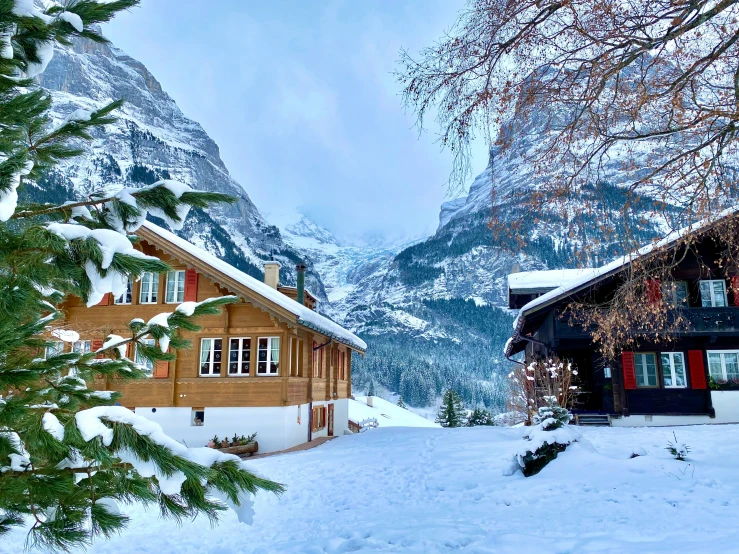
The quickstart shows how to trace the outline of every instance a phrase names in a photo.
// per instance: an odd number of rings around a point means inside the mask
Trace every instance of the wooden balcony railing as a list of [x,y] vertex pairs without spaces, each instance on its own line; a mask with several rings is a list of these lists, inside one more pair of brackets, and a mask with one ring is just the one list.
[[[700,334],[708,334],[739,333],[739,307],[730,307],[711,308],[697,307],[685,308],[681,312],[687,323],[679,333],[683,334],[695,333]],[[556,338],[576,338],[588,336],[580,325],[571,325],[568,320],[560,315],[555,315],[554,334]]]

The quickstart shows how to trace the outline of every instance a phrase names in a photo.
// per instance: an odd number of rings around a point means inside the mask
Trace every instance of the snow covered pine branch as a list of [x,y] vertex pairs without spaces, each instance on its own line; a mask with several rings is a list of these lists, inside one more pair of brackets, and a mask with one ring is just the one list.
[[190,209],[232,200],[223,195],[192,190],[189,186],[168,180],[138,189],[115,187],[60,205],[20,205],[23,184],[36,181],[60,161],[82,156],[93,131],[114,121],[113,113],[122,104],[116,101],[93,111],[77,110],[55,126],[48,115],[52,100],[33,81],[48,65],[56,44],[66,45],[74,36],[102,42],[106,41],[91,25],[108,21],[118,12],[136,5],[138,0],[46,2],[44,11],[32,0],[0,0],[0,269],[0,390],[7,394],[0,398],[0,537],[17,525],[30,525],[29,542],[52,550],[69,550],[123,529],[128,521],[120,506],[133,503],[157,504],[163,516],[178,520],[203,513],[213,521],[228,506],[241,507],[239,516],[250,519],[249,495],[261,490],[281,492],[284,487],[246,471],[239,458],[206,448],[190,449],[166,436],[158,425],[116,404],[117,393],[95,391],[88,385],[97,376],[134,380],[147,376],[146,369],[126,357],[127,345],[134,344],[140,356],[152,362],[175,359],[174,350],[189,346],[178,331],[198,331],[197,317],[217,313],[222,305],[237,300],[232,297],[180,304],[173,312],[160,314],[147,321],[132,319],[127,337],[112,335],[96,353],[60,352],[53,350],[52,338],[73,339],[74,333],[55,328],[62,315],[58,307],[70,294],[81,298],[91,307],[109,293],[117,296],[125,292],[128,279],[169,269],[165,263],[136,249],[133,235],[149,214],[161,218],[173,229],[180,229]]

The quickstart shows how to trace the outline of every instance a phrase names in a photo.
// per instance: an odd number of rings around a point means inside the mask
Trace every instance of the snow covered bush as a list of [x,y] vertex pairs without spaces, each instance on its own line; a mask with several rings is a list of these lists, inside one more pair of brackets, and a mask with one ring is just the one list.
[[74,36],[105,43],[96,28],[120,11],[136,5],[139,0],[40,2],[29,0],[0,0],[0,250],[0,390],[5,395],[0,398],[0,538],[15,526],[30,525],[28,544],[46,551],[77,549],[123,529],[130,521],[120,507],[134,502],[158,506],[162,516],[178,520],[204,514],[214,522],[227,506],[240,507],[239,516],[249,515],[250,496],[259,490],[282,491],[282,486],[248,472],[239,458],[206,448],[189,448],[165,435],[159,425],[117,405],[121,394],[90,388],[96,378],[125,381],[147,377],[147,369],[126,357],[133,350],[148,362],[175,360],[175,350],[190,346],[179,331],[199,331],[196,318],[219,313],[222,306],[235,301],[235,296],[184,304],[148,320],[133,318],[123,336],[111,335],[97,351],[84,353],[59,349],[55,341],[74,341],[80,338],[60,324],[64,316],[60,308],[68,295],[81,298],[89,307],[99,303],[108,294],[125,294],[129,278],[137,279],[145,272],[166,272],[168,265],[135,249],[135,233],[149,213],[162,219],[173,229],[180,229],[190,209],[233,200],[225,195],[192,190],[188,185],[166,180],[138,189],[112,185],[63,205],[19,203],[19,189],[27,185],[43,190],[42,178],[61,161],[83,156],[85,143],[115,120],[112,114],[122,103],[113,102],[93,110],[75,110],[61,122],[49,118],[51,99],[34,80],[48,65],[56,43],[67,45]]
[[670,441],[666,449],[675,459],[681,461],[685,461],[690,451],[690,448],[687,444],[678,442],[676,435],[673,431],[674,442]]
[[554,396],[545,397],[546,406],[539,408],[534,419],[534,424],[523,438],[528,442],[514,455],[514,469],[521,470],[524,476],[529,477],[538,473],[550,462],[566,449],[569,444],[578,440],[580,436],[579,431],[568,425],[572,418],[568,410],[559,406]]
[[552,396],[556,399],[558,406],[568,409],[572,408],[578,388],[574,383],[578,372],[571,362],[554,356],[533,361],[525,365],[517,364],[509,376],[511,385],[508,406],[509,412],[519,413],[519,419],[527,424],[532,424],[539,408],[548,406],[547,398]]

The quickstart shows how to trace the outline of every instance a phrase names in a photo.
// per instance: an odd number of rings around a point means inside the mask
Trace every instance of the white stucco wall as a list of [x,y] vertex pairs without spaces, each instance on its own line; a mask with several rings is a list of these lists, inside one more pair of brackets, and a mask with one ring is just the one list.
[[708,416],[661,416],[657,415],[651,416],[651,422],[649,416],[639,415],[630,415],[632,416],[617,418],[612,418],[611,423],[612,427],[621,427],[668,426],[691,425],[717,423],[717,419],[713,419]]
[[215,434],[222,438],[236,435],[248,435],[256,431],[260,453],[279,451],[306,442],[308,438],[308,427],[309,421],[308,404],[298,406],[270,407],[205,408],[205,420],[202,426],[191,426],[191,408],[157,408],[153,412],[151,407],[136,408],[136,413],[160,424],[169,436],[192,447],[204,446]]
[[711,398],[716,414],[716,418],[711,422],[718,423],[739,423],[739,391],[711,391]]
[[346,430],[348,430],[348,399],[338,399],[334,401],[335,419],[335,424],[334,433],[336,436],[340,436],[344,435]]

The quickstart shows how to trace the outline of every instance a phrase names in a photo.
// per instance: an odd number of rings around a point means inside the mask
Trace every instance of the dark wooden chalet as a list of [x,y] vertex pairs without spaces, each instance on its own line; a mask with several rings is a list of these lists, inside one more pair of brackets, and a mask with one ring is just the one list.
[[590,301],[604,299],[623,283],[624,273],[635,260],[656,255],[666,249],[682,248],[679,232],[664,240],[598,269],[585,271],[579,276],[572,274],[568,281],[546,292],[545,279],[524,276],[512,279],[518,288],[509,287],[509,306],[520,309],[513,335],[506,346],[505,354],[508,358],[524,351],[526,360],[549,355],[571,360],[578,370],[582,392],[578,397],[575,413],[607,415],[613,425],[636,425],[739,421],[739,267],[719,262],[722,245],[708,234],[710,227],[701,227],[698,242],[673,271],[670,282],[652,280],[648,287],[683,314],[688,323],[667,342],[648,339],[640,340],[636,349],[622,352],[616,359],[603,359],[588,332],[568,320],[565,309],[575,300],[586,298]]

